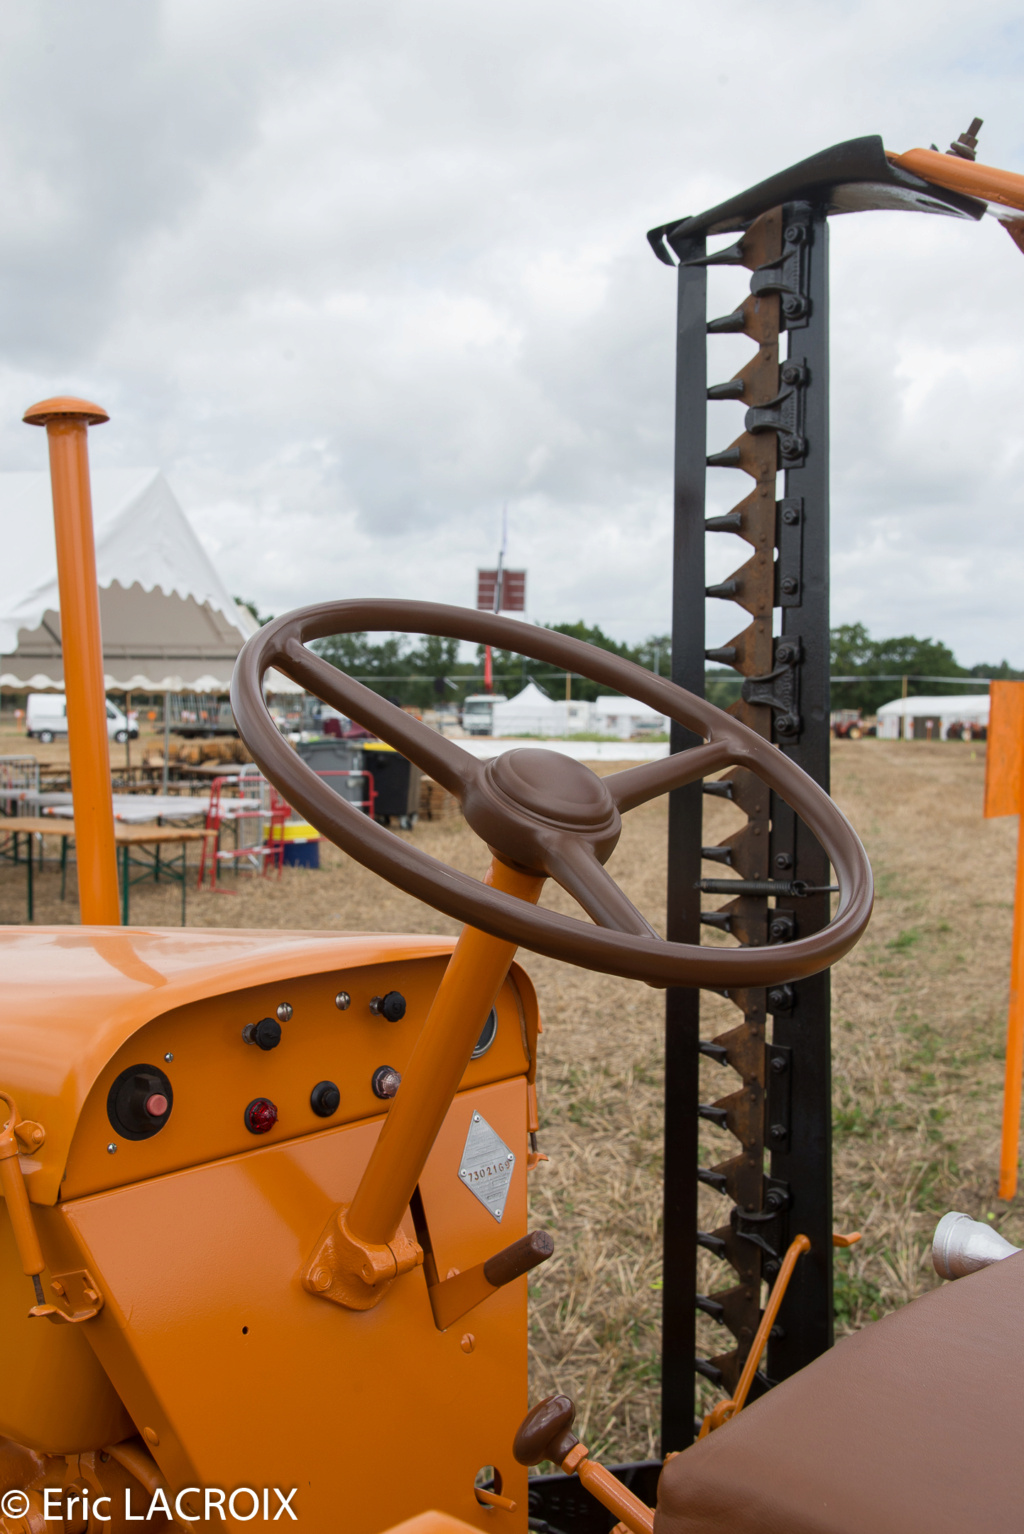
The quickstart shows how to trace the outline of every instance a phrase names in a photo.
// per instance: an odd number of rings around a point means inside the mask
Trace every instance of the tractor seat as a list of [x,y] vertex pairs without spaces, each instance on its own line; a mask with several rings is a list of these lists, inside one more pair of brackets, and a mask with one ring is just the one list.
[[961,1534],[981,1527],[989,1534],[1019,1534],[1024,1525],[1024,1456],[1021,1452],[1021,1398],[1024,1375],[1024,1251],[930,1293],[848,1338],[666,1465],[660,1480],[654,1534]]

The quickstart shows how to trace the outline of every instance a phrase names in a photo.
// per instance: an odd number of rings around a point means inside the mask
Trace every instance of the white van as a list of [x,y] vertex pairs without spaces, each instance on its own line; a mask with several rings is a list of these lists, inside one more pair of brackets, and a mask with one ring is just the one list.
[[[67,736],[66,698],[64,694],[51,693],[47,694],[28,694],[26,710],[26,732],[28,736],[48,744],[59,736]],[[133,715],[131,722],[117,706],[107,699],[106,708],[108,737],[120,743],[138,736],[138,728]]]
[[505,695],[496,693],[488,694],[467,695],[463,703],[462,714],[462,729],[469,735],[484,735],[489,736],[493,734],[493,709],[495,703],[504,703],[508,701]]

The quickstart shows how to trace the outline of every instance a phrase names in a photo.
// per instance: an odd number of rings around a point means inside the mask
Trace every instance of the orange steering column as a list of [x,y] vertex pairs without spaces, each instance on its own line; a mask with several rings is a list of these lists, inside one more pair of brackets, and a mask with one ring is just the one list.
[[104,422],[109,418],[101,408],[80,399],[53,398],[31,407],[24,415],[25,423],[46,426],[50,461],[60,602],[61,630],[78,869],[80,913],[83,924],[115,925],[120,923],[103,664],[87,443],[87,426]]
[[[369,1309],[381,1299],[394,1278],[420,1264],[423,1254],[399,1229],[436,1138],[451,1105],[475,1045],[518,949],[516,945],[467,926],[458,940],[368,1164],[351,1203],[336,1210],[303,1271],[302,1282],[309,1291],[353,1309]],[[518,871],[493,858],[485,883],[536,904],[545,878]]]

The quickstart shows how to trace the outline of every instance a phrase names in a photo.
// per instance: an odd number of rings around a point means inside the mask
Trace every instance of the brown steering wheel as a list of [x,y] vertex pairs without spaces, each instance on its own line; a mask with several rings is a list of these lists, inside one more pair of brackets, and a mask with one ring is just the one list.
[[[250,638],[237,658],[230,699],[240,733],[259,766],[290,804],[339,847],[400,888],[462,922],[535,951],[587,968],[662,985],[723,987],[771,985],[804,977],[832,965],[854,945],[869,920],[873,896],[870,864],[856,833],[828,795],[777,748],[713,705],[619,657],[569,637],[503,618],[430,602],[368,599],[318,604],[284,615]],[[830,857],[841,890],[837,913],[827,928],[789,943],[765,947],[715,948],[662,941],[604,869],[621,833],[621,812],[733,764],[751,769],[801,816]],[[485,764],[305,648],[310,641],[336,634],[365,630],[420,633],[507,648],[632,696],[704,737],[704,744],[600,778],[581,763],[549,751],[517,748]],[[529,872],[552,877],[577,900],[597,926],[528,903],[455,871],[375,823],[329,788],[284,742],[267,711],[261,685],[271,666],[380,736],[458,798],[466,820],[501,861]]]

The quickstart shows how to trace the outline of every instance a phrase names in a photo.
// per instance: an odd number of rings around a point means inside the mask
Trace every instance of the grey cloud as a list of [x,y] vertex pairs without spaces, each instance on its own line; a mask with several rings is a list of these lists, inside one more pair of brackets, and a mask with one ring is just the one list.
[[[795,3],[780,53],[777,13],[746,0],[726,8],[652,0],[628,8],[579,0],[484,8],[464,0],[380,4],[180,0],[149,7],[103,0],[90,7],[7,8],[0,180],[14,215],[0,240],[0,291],[7,343],[0,357],[0,444],[8,467],[39,463],[41,439],[16,423],[31,399],[67,388],[99,397],[114,417],[92,440],[96,462],[161,463],[230,584],[270,609],[363,591],[471,601],[475,564],[493,559],[502,503],[510,505],[512,563],[528,565],[534,617],[588,617],[632,639],[667,626],[675,282],[644,243],[647,226],[701,207],[833,141],[877,130],[896,148],[953,136],[976,111],[987,117],[982,146],[996,163],[1024,166],[1012,56],[1022,37],[1014,6],[994,0],[974,9],[975,56],[960,58],[960,5]],[[1021,259],[1002,231],[892,215],[864,215],[833,225],[835,612],[889,633],[914,627],[946,636],[967,660],[1024,652],[1018,621]],[[743,545],[722,538],[710,555],[721,575],[745,557]],[[709,431],[717,447],[736,435],[736,414],[721,406]],[[714,277],[724,309],[743,296],[735,272]],[[739,495],[734,476],[713,476],[715,510]],[[743,343],[719,348],[723,378],[743,360]],[[739,627],[734,613],[712,612],[711,629]]]

